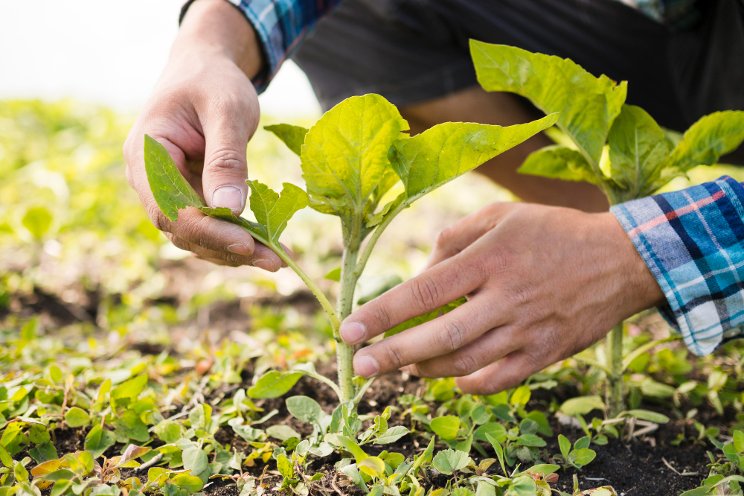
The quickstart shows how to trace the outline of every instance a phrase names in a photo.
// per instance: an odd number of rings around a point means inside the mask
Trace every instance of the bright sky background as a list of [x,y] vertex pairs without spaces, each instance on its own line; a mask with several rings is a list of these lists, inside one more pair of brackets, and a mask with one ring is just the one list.
[[[68,97],[107,104],[125,112],[136,112],[146,100],[166,60],[170,45],[177,31],[177,19],[182,0],[0,0],[0,99],[22,97],[53,99]],[[303,73],[292,63],[284,66],[270,88],[261,98],[261,109],[268,114],[286,117],[319,113],[319,107]]]

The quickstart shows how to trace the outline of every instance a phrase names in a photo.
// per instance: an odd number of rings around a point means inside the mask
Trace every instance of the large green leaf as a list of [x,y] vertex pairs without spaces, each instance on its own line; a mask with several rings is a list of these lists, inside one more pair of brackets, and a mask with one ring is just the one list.
[[554,145],[542,148],[530,154],[519,169],[520,173],[570,181],[582,181],[594,184],[601,184],[605,178],[596,173],[591,167],[584,156],[578,150],[558,145]]
[[144,153],[146,174],[154,197],[160,209],[168,219],[175,221],[178,216],[178,210],[188,207],[200,207],[204,205],[202,200],[182,175],[164,146],[146,134],[144,140]]
[[558,116],[553,114],[532,122],[505,127],[485,124],[449,122],[437,125],[414,137],[401,139],[395,142],[390,153],[392,164],[402,181],[407,195],[406,202],[408,204],[438,187],[473,169],[499,154],[523,142],[543,130],[555,124]]
[[259,378],[257,382],[248,389],[247,393],[251,398],[262,399],[276,398],[281,396],[288,392],[299,380],[304,374],[301,372],[284,372],[275,370],[271,370]]
[[285,143],[288,148],[297,155],[301,156],[301,148],[308,130],[308,128],[287,124],[266,125],[264,129],[274,134]]
[[667,137],[666,133],[646,111],[639,107],[631,105],[624,105],[620,114],[615,120],[608,136],[610,163],[610,174],[613,181],[623,192],[622,196],[626,199],[630,199],[646,196],[658,188],[657,184],[662,163],[666,160],[672,148],[671,142]]
[[393,142],[399,138],[402,132],[408,130],[408,124],[400,115],[396,107],[379,95],[370,94],[346,99],[324,114],[307,133],[301,153],[303,173],[313,208],[323,212],[346,217],[360,215],[369,209],[369,204],[382,195],[380,183],[390,185],[388,152]]
[[471,40],[470,46],[479,84],[488,91],[503,91],[515,93],[528,99],[545,113],[560,112],[558,126],[569,135],[594,163],[598,163],[610,128],[615,118],[620,112],[626,97],[627,86],[625,82],[617,83],[605,76],[595,77],[571,60],[527,51],[519,48],[503,45],[497,45]]
[[279,237],[286,227],[287,223],[295,213],[308,205],[307,194],[300,188],[290,183],[284,183],[281,193],[277,193],[264,184],[254,180],[249,180],[248,183],[251,189],[250,200],[250,208],[259,223],[265,228],[268,239],[272,242],[277,242]]
[[715,164],[721,156],[737,149],[744,141],[744,111],[737,111],[731,110],[712,113],[701,118],[688,129],[672,152],[664,172],[666,176],[682,175],[695,166]]

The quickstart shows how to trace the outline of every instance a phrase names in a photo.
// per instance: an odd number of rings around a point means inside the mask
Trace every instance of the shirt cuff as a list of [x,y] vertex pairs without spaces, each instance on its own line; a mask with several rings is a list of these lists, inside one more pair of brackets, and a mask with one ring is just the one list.
[[724,341],[744,334],[744,186],[730,177],[723,177],[718,180],[676,192],[665,193],[616,205],[611,210],[628,235],[664,293],[667,303],[659,311],[682,336],[689,349],[696,355],[708,354]]

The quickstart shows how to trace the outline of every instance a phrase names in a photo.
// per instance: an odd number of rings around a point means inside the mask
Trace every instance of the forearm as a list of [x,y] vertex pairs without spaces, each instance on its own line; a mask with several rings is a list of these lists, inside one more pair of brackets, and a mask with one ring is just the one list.
[[232,61],[251,79],[256,77],[264,66],[264,56],[254,29],[239,10],[225,0],[198,0],[191,5],[182,21],[181,28],[171,50],[171,60],[194,56],[195,52],[208,56],[216,56],[225,57]]

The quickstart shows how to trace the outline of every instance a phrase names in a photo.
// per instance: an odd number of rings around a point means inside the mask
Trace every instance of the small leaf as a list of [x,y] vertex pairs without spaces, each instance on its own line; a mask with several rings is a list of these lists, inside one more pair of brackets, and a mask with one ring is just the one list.
[[177,220],[178,210],[189,207],[200,207],[204,205],[203,201],[186,180],[163,145],[146,134],[144,140],[144,153],[146,174],[155,200],[159,208],[167,218],[173,221]]
[[141,374],[114,387],[111,392],[111,398],[115,400],[124,399],[136,399],[146,386],[148,381],[148,378],[147,374]]
[[618,84],[605,76],[595,77],[571,60],[539,53],[533,53],[516,47],[497,45],[471,40],[470,47],[479,83],[488,91],[505,91],[515,93],[528,99],[545,113],[559,112],[558,127],[572,138],[594,163],[598,163],[612,123],[619,113],[626,98],[627,86],[625,82]]
[[499,154],[514,147],[554,124],[558,116],[554,114],[532,122],[505,127],[484,124],[453,122],[438,124],[415,136],[396,141],[391,149],[390,156],[393,167],[403,182],[407,197],[404,203],[408,205],[420,197],[484,163]]
[[267,399],[280,397],[288,392],[299,380],[304,375],[300,372],[283,372],[275,370],[271,370],[259,378],[257,382],[248,389],[247,393],[251,398],[260,399]]
[[518,437],[518,441],[524,446],[531,447],[542,447],[546,446],[546,441],[540,437],[534,434],[522,434]]
[[180,473],[172,477],[169,482],[174,485],[180,488],[190,492],[198,492],[203,488],[204,484],[200,478],[194,475],[186,473]]
[[468,466],[472,461],[468,454],[462,451],[448,449],[437,452],[432,461],[432,466],[442,474],[449,475]]
[[111,431],[102,428],[100,424],[96,424],[91,429],[86,436],[85,441],[84,448],[92,454],[94,458],[98,458],[100,456],[109,448],[114,445],[116,439],[114,435]]
[[563,434],[559,434],[558,438],[559,448],[564,459],[564,460],[568,461],[568,456],[571,450],[571,442]]
[[182,458],[184,469],[188,470],[197,475],[202,473],[208,470],[208,458],[206,453],[202,449],[195,445],[193,445],[182,451]]
[[525,406],[531,398],[531,391],[529,386],[523,385],[515,389],[512,394],[509,401],[512,406],[519,407]]
[[460,427],[460,417],[449,415],[433,418],[430,424],[430,428],[436,435],[445,440],[452,440],[456,438]]
[[717,162],[721,156],[737,149],[744,141],[744,111],[734,110],[716,112],[702,117],[687,130],[673,151],[666,166],[665,173],[675,175],[684,174],[693,167],[700,165],[711,165]]
[[569,181],[581,181],[599,185],[603,182],[604,178],[596,173],[591,167],[584,156],[576,149],[556,145],[544,147],[530,154],[518,170],[519,173]]
[[318,423],[323,412],[320,406],[316,401],[309,397],[300,395],[287,398],[285,402],[289,413],[300,421],[308,423]]
[[90,418],[89,414],[85,411],[78,407],[73,407],[66,411],[64,418],[68,426],[74,428],[81,427],[86,425],[90,422]]
[[409,433],[409,429],[404,426],[395,426],[388,429],[382,434],[378,436],[374,439],[374,444],[383,445],[392,443],[397,441]]
[[270,426],[266,430],[266,434],[270,436],[283,442],[291,438],[296,438],[300,439],[301,435],[297,433],[291,426],[279,424]]
[[370,456],[357,463],[359,470],[368,475],[372,477],[379,478],[383,477],[385,474],[385,464],[383,460],[376,456]]
[[250,201],[250,209],[254,214],[258,223],[265,228],[268,241],[276,243],[286,227],[288,222],[296,212],[306,207],[308,203],[307,194],[300,188],[290,183],[284,183],[281,193],[277,193],[264,184],[254,180],[246,181],[251,188]]
[[327,273],[325,274],[324,278],[328,280],[336,282],[340,282],[341,274],[341,267],[337,267],[333,269],[332,269]]
[[623,191],[622,198],[627,200],[646,196],[652,193],[659,187],[658,183],[662,165],[666,160],[672,148],[672,144],[668,139],[665,132],[648,113],[639,107],[631,105],[624,105],[621,112],[613,124],[608,137],[610,164],[610,175],[613,182]]
[[22,224],[36,240],[41,240],[50,231],[53,221],[53,214],[48,208],[41,206],[34,206],[28,208],[21,219]]
[[397,108],[380,95],[369,94],[347,98],[325,113],[306,134],[301,154],[302,169],[312,207],[323,212],[347,218],[371,211],[390,184],[388,153],[393,142],[400,137],[402,132],[408,130],[408,123],[401,117]]
[[574,450],[570,453],[568,461],[572,464],[580,468],[588,464],[595,459],[596,455],[595,451],[589,448],[582,448]]
[[297,155],[301,156],[301,148],[308,130],[306,128],[299,126],[287,124],[277,124],[275,125],[264,126],[264,129],[272,133],[282,140],[289,149]]
[[584,415],[595,409],[603,410],[605,406],[600,396],[592,395],[594,396],[584,396],[572,398],[566,401],[560,406],[559,411],[566,415],[571,416]]
[[669,417],[663,414],[647,410],[639,409],[635,409],[631,410],[628,410],[625,415],[642,420],[653,422],[659,424],[663,424],[669,422]]

